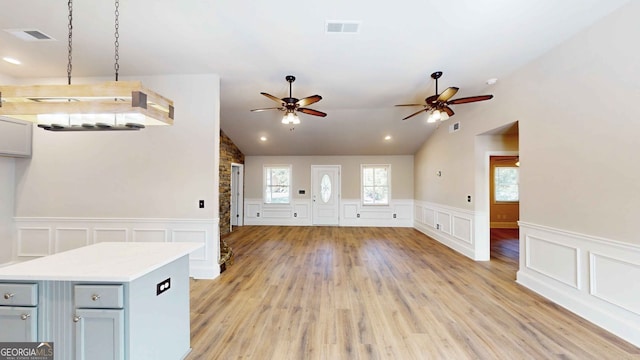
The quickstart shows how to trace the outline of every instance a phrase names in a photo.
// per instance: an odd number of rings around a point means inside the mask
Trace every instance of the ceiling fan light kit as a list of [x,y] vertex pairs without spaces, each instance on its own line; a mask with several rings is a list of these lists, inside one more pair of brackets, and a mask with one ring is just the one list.
[[401,120],[405,120],[415,116],[423,112],[428,112],[429,114],[427,121],[429,123],[434,123],[440,121],[445,121],[455,114],[450,107],[450,105],[462,104],[488,100],[493,98],[493,95],[481,95],[455,99],[450,99],[458,92],[459,88],[455,87],[449,87],[441,93],[438,93],[438,79],[444,74],[440,71],[437,71],[431,74],[431,78],[435,80],[435,94],[426,98],[424,104],[407,104],[395,105],[398,106],[422,106],[423,109],[413,113]]
[[280,103],[280,107],[252,109],[251,112],[259,112],[269,110],[277,110],[285,112],[281,122],[288,125],[293,124],[300,124],[300,120],[297,114],[298,111],[305,114],[322,117],[325,117],[327,114],[323,112],[311,109],[305,107],[321,100],[323,98],[319,95],[314,95],[300,99],[294,98],[292,95],[292,84],[296,78],[292,75],[287,75],[285,79],[289,84],[289,97],[279,98],[265,92],[261,92],[262,95],[276,102]]
[[174,108],[172,101],[142,86],[141,81],[118,81],[119,37],[119,0],[115,1],[115,81],[88,85],[71,85],[72,53],[72,0],[68,0],[69,13],[68,60],[67,71],[68,85],[58,85],[0,86],[0,114],[12,118],[34,122],[41,128],[52,131],[89,131],[138,130],[148,126],[173,124]]

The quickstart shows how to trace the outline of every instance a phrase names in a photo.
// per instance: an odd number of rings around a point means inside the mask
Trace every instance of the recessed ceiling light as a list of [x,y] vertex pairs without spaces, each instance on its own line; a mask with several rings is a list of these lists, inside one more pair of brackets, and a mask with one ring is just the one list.
[[3,57],[2,59],[6,62],[17,65],[20,65],[21,63],[22,62],[18,60],[10,57]]
[[391,136],[389,135],[387,135],[387,137],[386,135],[384,139],[387,140],[391,140]]
[[261,136],[260,139],[262,141],[266,141],[267,139],[267,137],[263,136]]
[[491,78],[486,81],[486,84],[491,85],[495,84],[498,80],[497,78]]

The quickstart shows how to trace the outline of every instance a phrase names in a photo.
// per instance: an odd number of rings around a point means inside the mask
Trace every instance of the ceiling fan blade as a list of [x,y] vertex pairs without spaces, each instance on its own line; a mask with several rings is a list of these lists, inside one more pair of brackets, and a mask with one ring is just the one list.
[[421,113],[422,112],[428,111],[431,108],[426,107],[425,108],[414,113],[402,119],[402,120],[406,120]]
[[459,88],[455,87],[450,87],[446,89],[437,97],[437,101],[444,102],[445,102],[451,98],[458,92]]
[[283,111],[285,109],[281,107],[273,107],[271,108],[262,108],[249,110],[253,112],[258,112],[270,110],[279,110]]
[[306,114],[317,116],[324,117],[327,115],[326,113],[311,109],[305,108],[299,108],[296,110]]
[[488,100],[493,98],[493,95],[481,95],[479,96],[475,96],[456,99],[447,102],[447,104],[451,104],[452,105],[469,103],[473,102],[482,101]]
[[398,105],[394,105],[398,107],[405,106],[425,106],[425,104],[400,104]]
[[281,99],[267,93],[263,92],[260,93],[260,94],[269,98],[274,101],[278,102],[279,103],[283,103],[285,102]]
[[449,107],[448,106],[444,106],[441,110],[447,113],[448,116],[450,117],[454,115],[454,111]]
[[298,106],[302,107],[307,106],[311,104],[315,103],[321,100],[323,98],[319,95],[315,95],[311,96],[301,99],[297,102]]
[[427,97],[425,100],[426,103],[430,105],[434,105],[437,101],[438,99],[438,95],[434,95]]

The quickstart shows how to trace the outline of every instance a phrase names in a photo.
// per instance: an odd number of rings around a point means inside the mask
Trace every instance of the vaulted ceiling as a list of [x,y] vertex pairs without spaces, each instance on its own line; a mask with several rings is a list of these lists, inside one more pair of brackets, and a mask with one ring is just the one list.
[[[438,90],[451,86],[460,87],[457,98],[493,92],[486,81],[491,78],[501,79],[624,4],[629,0],[497,0],[473,1],[400,0],[388,2],[326,0],[318,2],[279,0],[264,2],[243,0],[229,1],[120,0],[120,75],[143,75],[215,73],[221,77],[221,128],[246,155],[368,155],[413,154],[432,132],[436,125],[425,123],[426,116],[417,116],[405,121],[400,120],[420,108],[393,107],[397,104],[420,102],[435,92],[434,81],[428,76],[435,71],[444,71]],[[22,66],[0,61],[0,74],[19,78],[42,77],[65,77],[67,68],[67,0],[0,0],[0,57],[8,56],[22,60]],[[73,76],[112,76],[114,64],[114,3],[109,1],[75,0],[73,7]],[[308,107],[327,113],[325,118],[300,114],[301,124],[293,126],[280,124],[282,113],[278,111],[250,112],[250,109],[279,106],[259,92],[285,98],[289,90],[285,75],[296,75],[292,96],[301,98],[319,93],[324,99]],[[55,41],[23,41],[10,34],[6,29],[36,29],[52,37]],[[327,33],[327,22],[357,22],[357,33]],[[467,107],[496,105],[501,99],[497,96],[489,101],[455,106],[456,116],[463,119]]]

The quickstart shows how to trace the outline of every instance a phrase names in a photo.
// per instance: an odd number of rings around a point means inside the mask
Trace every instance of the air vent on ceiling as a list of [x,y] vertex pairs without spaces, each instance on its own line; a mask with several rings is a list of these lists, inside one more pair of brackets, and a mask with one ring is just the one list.
[[5,29],[5,31],[11,34],[24,41],[55,41],[55,39],[39,30],[35,29]]
[[357,21],[327,21],[325,27],[326,33],[360,33],[360,28],[361,22]]

